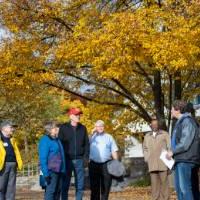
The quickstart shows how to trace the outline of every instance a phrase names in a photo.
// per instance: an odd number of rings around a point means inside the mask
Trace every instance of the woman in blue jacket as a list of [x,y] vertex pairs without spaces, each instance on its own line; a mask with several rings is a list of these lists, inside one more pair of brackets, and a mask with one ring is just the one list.
[[64,151],[61,143],[59,139],[58,140],[58,135],[59,129],[56,123],[57,122],[51,121],[53,122],[47,122],[45,125],[45,135],[40,139],[39,144],[39,158],[42,175],[44,179],[45,193],[44,199],[47,200],[59,200],[62,182],[62,176],[65,172],[65,160]]

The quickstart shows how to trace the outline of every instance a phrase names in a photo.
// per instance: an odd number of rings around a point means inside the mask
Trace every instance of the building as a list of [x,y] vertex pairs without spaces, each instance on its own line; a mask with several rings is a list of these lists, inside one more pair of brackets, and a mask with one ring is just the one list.
[[[129,135],[125,138],[125,148],[124,157],[127,158],[142,158],[144,157],[143,153],[142,144],[141,140],[140,142],[136,137]],[[133,133],[139,132],[142,133],[149,132],[151,130],[148,124],[144,124],[140,125],[138,124],[135,126],[130,128],[130,131]]]

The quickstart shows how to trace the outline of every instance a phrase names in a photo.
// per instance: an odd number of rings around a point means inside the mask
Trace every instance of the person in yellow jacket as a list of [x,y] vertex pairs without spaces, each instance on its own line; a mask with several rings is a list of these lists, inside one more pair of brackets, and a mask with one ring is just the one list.
[[12,122],[8,121],[4,121],[0,123],[0,200],[15,200],[16,186],[16,181],[17,167],[19,170],[22,169],[22,161],[20,153],[15,140],[12,136],[14,130]]

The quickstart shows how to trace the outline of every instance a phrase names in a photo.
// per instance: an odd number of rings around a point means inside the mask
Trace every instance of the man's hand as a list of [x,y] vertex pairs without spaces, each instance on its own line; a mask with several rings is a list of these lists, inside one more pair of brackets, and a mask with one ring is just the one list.
[[51,182],[51,178],[52,177],[49,176],[45,177],[45,181],[47,184],[48,186]]
[[119,155],[117,151],[112,153],[112,158],[115,160],[119,160]]
[[92,129],[92,133],[93,135],[96,131],[96,127]]
[[173,152],[172,151],[168,151],[167,155],[166,153],[166,158],[169,160],[171,160],[173,155]]
[[84,159],[84,168],[88,168],[89,164],[89,159]]

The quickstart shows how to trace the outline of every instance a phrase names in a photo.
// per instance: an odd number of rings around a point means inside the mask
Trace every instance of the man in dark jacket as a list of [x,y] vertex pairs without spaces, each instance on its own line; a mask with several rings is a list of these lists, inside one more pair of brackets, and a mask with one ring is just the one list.
[[191,117],[191,113],[186,112],[185,107],[188,105],[184,101],[178,100],[174,102],[171,113],[173,117],[177,119],[173,132],[172,141],[172,152],[168,152],[168,158],[173,156],[175,160],[175,186],[178,198],[178,200],[195,200],[199,199],[199,191],[194,191],[192,180],[192,172],[199,166],[200,162],[200,152],[199,133],[198,126],[194,119]]
[[61,125],[59,133],[59,138],[62,142],[64,148],[66,159],[66,176],[63,181],[62,194],[62,200],[67,200],[68,198],[68,192],[70,184],[72,173],[73,172],[75,178],[76,194],[76,200],[82,200],[84,187],[84,164],[85,160],[87,163],[89,156],[89,141],[86,127],[79,122],[80,120],[80,115],[83,113],[77,108],[71,108],[68,113],[70,118],[70,122]]

